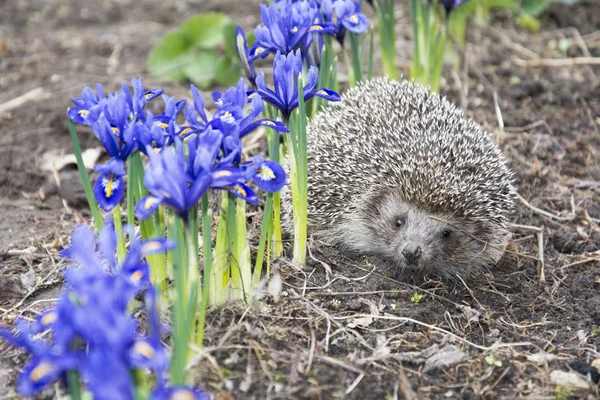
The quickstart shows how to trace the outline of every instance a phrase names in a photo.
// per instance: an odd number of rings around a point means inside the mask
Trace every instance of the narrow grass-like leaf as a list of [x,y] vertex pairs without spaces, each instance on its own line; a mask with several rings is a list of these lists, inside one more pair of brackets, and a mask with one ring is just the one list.
[[77,370],[68,370],[67,373],[67,385],[71,400],[82,400],[82,386],[80,380],[80,376]]
[[76,157],[77,165],[81,180],[85,193],[93,218],[96,231],[98,231],[102,228],[104,224],[101,212],[95,199],[87,170],[83,161],[81,149],[76,130],[75,123],[71,120],[69,120],[69,131],[75,156]]
[[121,218],[121,208],[119,203],[113,209],[113,220],[117,243],[117,256],[120,263],[122,263],[125,258],[126,252],[126,247]]
[[203,246],[203,286],[202,290],[199,315],[198,324],[198,328],[196,338],[196,344],[201,347],[203,346],[203,342],[205,323],[206,314],[209,298],[209,291],[211,274],[212,258],[212,243],[211,239],[212,229],[212,212],[209,207],[208,193],[202,197],[201,204],[202,234]]
[[358,35],[353,33],[349,33],[349,37],[351,46],[352,56],[352,67],[354,83],[355,84],[359,83],[362,79],[362,70],[361,51],[359,48],[359,42]]

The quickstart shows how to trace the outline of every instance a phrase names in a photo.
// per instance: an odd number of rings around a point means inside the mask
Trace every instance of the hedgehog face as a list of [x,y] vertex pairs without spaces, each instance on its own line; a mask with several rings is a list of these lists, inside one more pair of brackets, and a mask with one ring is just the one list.
[[376,255],[392,262],[395,274],[399,277],[406,275],[430,275],[452,277],[456,274],[462,274],[468,266],[479,266],[482,262],[481,255],[485,255],[485,245],[472,237],[477,235],[475,224],[441,213],[430,213],[418,206],[406,202],[400,198],[399,194],[385,191],[362,202],[366,206],[356,209],[359,218],[352,218],[352,223],[343,224],[339,230],[341,242],[345,248],[367,255]]

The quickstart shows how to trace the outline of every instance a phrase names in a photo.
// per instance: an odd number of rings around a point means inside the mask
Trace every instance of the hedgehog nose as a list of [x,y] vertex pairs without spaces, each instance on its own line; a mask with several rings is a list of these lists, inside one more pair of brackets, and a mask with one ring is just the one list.
[[422,253],[421,247],[411,248],[407,247],[402,250],[403,255],[409,263],[414,263],[418,262],[419,258],[421,257]]

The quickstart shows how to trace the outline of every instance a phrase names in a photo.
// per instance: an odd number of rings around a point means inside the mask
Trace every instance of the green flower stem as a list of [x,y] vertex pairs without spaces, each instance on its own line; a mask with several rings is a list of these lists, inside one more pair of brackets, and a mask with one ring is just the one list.
[[[351,81],[351,87],[362,81],[362,63],[363,57],[361,57],[361,53],[364,54],[362,50],[359,48],[358,35],[349,32],[349,38],[351,46],[352,56],[352,71],[353,85]],[[363,51],[365,46],[362,46]]]
[[[166,293],[168,284],[167,279],[167,254],[163,253],[161,253],[150,256],[149,260],[151,267],[157,271],[156,275],[157,279],[156,283],[162,293]],[[155,226],[154,237],[158,237],[163,238],[165,235],[165,211],[163,206],[159,206],[155,213]]]
[[[273,233],[271,237],[272,245],[273,250],[276,257],[280,257],[283,253],[283,243],[281,225],[281,197],[280,192],[273,193],[273,220],[272,225],[273,229]],[[267,270],[267,276],[269,273],[269,267]]]
[[[376,7],[378,23],[378,27],[380,38],[380,44],[382,55],[382,59],[384,71],[391,79],[397,79],[399,78],[396,60],[395,35],[394,28],[394,2],[397,0],[377,0],[377,7]],[[413,2],[416,0],[411,0],[411,6]]]
[[234,208],[234,215],[235,235],[233,238],[231,265],[231,281],[233,298],[248,301],[252,294],[252,269],[250,251],[247,242],[246,211],[246,202],[240,199],[237,199],[230,193],[229,206]]
[[135,390],[134,397],[135,400],[140,400],[147,399],[149,394],[149,390],[148,383],[149,383],[144,374],[144,371],[140,369],[136,369],[134,370],[130,370],[130,375],[134,383]]
[[[275,251],[277,256],[278,247],[281,255],[282,247],[282,243],[280,239],[277,243],[277,237],[281,238],[280,209],[279,193],[267,193],[259,242],[252,282],[254,287],[260,282],[265,252],[265,247],[271,248],[270,243],[271,237],[275,242]],[[280,158],[280,133],[274,130],[272,130],[266,133],[270,159],[278,162]],[[269,119],[274,117],[272,108],[268,107],[268,115]],[[267,277],[269,274],[270,265],[267,261]],[[287,120],[283,122],[288,126]]]
[[126,193],[127,215],[127,224],[131,226],[135,226],[135,219],[134,210],[135,204],[134,187],[137,183],[137,176],[134,177],[135,169],[132,162],[128,160],[127,165],[127,182]]
[[221,304],[229,299],[229,293],[228,289],[229,281],[229,253],[230,249],[228,219],[227,213],[222,210],[228,210],[228,192],[224,191],[222,195],[222,203],[216,238],[214,255],[211,270],[209,290],[209,304]]
[[93,218],[95,228],[97,232],[102,228],[104,224],[101,212],[95,199],[87,170],[83,161],[81,149],[76,130],[75,123],[71,120],[69,120],[69,131],[73,148],[77,163],[77,165],[81,180],[85,193]]
[[187,268],[185,281],[188,285],[186,296],[186,320],[185,324],[188,335],[187,339],[197,338],[197,330],[202,328],[196,326],[196,313],[198,306],[198,295],[201,294],[198,258],[198,211],[196,206],[189,212],[188,221],[185,225],[185,229],[187,249],[186,255],[187,259]]
[[208,307],[212,259],[212,242],[211,238],[212,234],[212,212],[209,207],[208,193],[202,197],[201,204],[203,252],[203,285],[201,297],[196,343],[199,347],[203,347],[203,342],[207,305]]
[[[256,260],[252,278],[252,285],[255,287],[260,283],[265,252],[265,248],[268,242],[267,238],[271,229],[271,225],[273,221],[273,193],[268,193],[264,210],[258,248],[256,256]],[[267,277],[269,272],[269,265],[267,261]]]
[[307,163],[306,120],[306,109],[304,99],[302,75],[298,76],[298,100],[299,104],[298,108],[292,115],[290,126],[289,142],[291,142],[290,149],[290,166],[292,193],[292,198],[294,229],[294,247],[293,260],[303,265],[305,264],[306,256],[307,226]]
[[413,22],[413,26],[415,39],[414,55],[411,73],[411,77],[416,81],[424,85],[429,85],[433,92],[439,92],[440,88],[440,81],[443,70],[446,47],[446,40],[449,22],[446,17],[445,13],[437,3],[429,3],[425,4],[418,0],[411,0],[411,17]]
[[344,62],[346,66],[347,69],[348,81],[349,86],[352,87],[356,86],[356,80],[354,74],[354,69],[353,71],[351,60],[346,47],[342,47],[342,53],[344,58]]
[[371,79],[373,75],[373,67],[374,45],[374,31],[371,29],[369,33],[369,53],[368,57],[367,76],[367,80],[371,80]]
[[[329,75],[328,75],[333,59],[332,55],[333,51],[331,47],[332,45],[331,37],[327,35],[324,35],[324,44],[321,53],[321,62],[319,68],[319,78],[318,82],[317,87],[331,87],[327,86]],[[323,100],[319,97],[314,97],[312,104],[312,108],[308,110],[309,114],[309,117],[313,117],[318,111],[321,105],[324,104]]]
[[432,69],[431,74],[431,89],[433,92],[440,93],[441,78],[443,70],[444,64],[444,58],[446,47],[446,41],[448,26],[447,22],[441,27],[441,31],[434,44],[432,48],[434,53],[432,57],[433,61]]
[[[223,195],[227,197],[227,207],[224,207],[226,218],[227,240],[227,254],[228,252],[226,274],[232,284],[233,282],[233,276],[239,274],[239,253],[237,239],[236,207],[234,196],[227,191],[225,191]],[[232,285],[230,294],[232,298],[240,298],[239,287]],[[240,283],[238,278],[236,283]]]
[[186,279],[188,266],[185,258],[186,240],[182,220],[172,213],[169,217],[169,232],[177,242],[177,247],[173,252],[174,272],[175,276],[174,283],[175,293],[172,305],[173,309],[173,356],[171,362],[171,380],[173,384],[183,384],[185,366],[187,362],[189,331],[186,327],[186,322],[188,299],[188,289],[189,285]]
[[119,262],[122,263],[125,258],[126,252],[125,238],[124,237],[122,224],[121,217],[121,207],[118,203],[113,209],[113,215],[114,227],[116,236],[117,244],[117,254]]
[[70,394],[71,400],[81,400],[82,396],[81,383],[79,378],[79,374],[77,370],[68,370],[67,373],[67,380],[68,390]]

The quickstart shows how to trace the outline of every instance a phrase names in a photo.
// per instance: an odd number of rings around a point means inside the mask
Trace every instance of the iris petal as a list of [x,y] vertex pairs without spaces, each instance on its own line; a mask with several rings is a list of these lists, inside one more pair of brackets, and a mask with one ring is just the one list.
[[286,175],[284,170],[281,165],[276,162],[269,160],[264,160],[257,170],[253,180],[257,187],[258,187],[262,190],[269,192],[278,192],[286,184]]
[[138,202],[135,207],[135,214],[138,219],[142,221],[148,218],[158,208],[161,203],[163,199],[158,197],[150,196],[150,195],[141,198]]
[[124,192],[124,182],[121,176],[119,177],[112,173],[105,174],[101,174],[93,185],[93,190],[96,200],[101,208],[106,211],[112,210],[120,201]]
[[232,194],[237,197],[242,199],[249,203],[254,204],[258,204],[258,198],[253,190],[245,184],[238,183],[230,186],[223,187],[226,189]]

